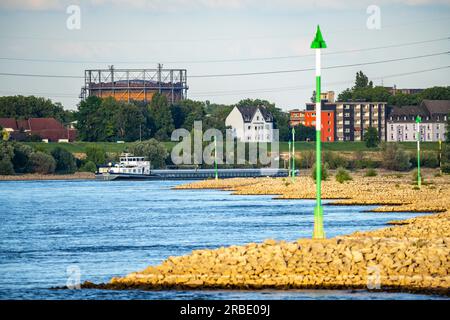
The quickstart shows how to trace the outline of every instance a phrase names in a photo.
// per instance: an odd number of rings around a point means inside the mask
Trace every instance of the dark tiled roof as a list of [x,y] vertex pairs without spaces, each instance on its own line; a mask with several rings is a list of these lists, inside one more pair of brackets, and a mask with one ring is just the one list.
[[264,118],[266,122],[271,122],[273,121],[273,117],[271,113],[263,106],[237,106],[237,107],[241,114],[243,118],[244,122],[251,122],[257,110],[259,109]]
[[424,107],[415,105],[410,105],[412,106],[408,106],[396,107],[398,106],[393,107],[392,111],[389,115],[395,117],[398,116],[416,116],[418,115],[423,116],[427,116],[428,114],[427,110]]
[[428,111],[431,115],[436,114],[446,114],[450,113],[450,100],[423,100],[421,105],[428,110]]

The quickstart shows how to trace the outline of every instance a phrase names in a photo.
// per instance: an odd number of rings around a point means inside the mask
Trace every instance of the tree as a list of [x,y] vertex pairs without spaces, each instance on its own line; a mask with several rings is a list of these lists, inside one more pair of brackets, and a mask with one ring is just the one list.
[[68,151],[60,147],[56,147],[51,153],[51,154],[54,159],[56,163],[55,170],[58,173],[62,173],[71,174],[75,172],[77,168],[76,163],[75,157]]
[[97,169],[97,167],[95,163],[91,161],[87,161],[80,169],[81,172],[90,172],[95,173]]
[[403,171],[410,169],[410,159],[408,154],[402,149],[400,147],[398,143],[384,143],[382,146],[382,166],[386,169],[390,170]]
[[195,101],[187,99],[179,101],[176,105],[172,105],[171,112],[175,128],[184,128],[191,131],[195,120],[196,121],[204,121],[206,113],[205,108],[205,103],[199,101]]
[[351,89],[347,88],[338,95],[338,101],[348,101],[352,99],[352,97],[353,93]]
[[374,148],[378,146],[379,142],[378,130],[374,127],[369,127],[364,134],[364,136],[363,138],[365,142],[366,147],[369,148]]
[[135,156],[142,156],[152,163],[151,164],[152,168],[160,168],[165,166],[165,161],[168,155],[168,152],[163,143],[158,142],[156,139],[152,139],[140,142],[136,142],[130,146],[129,151]]
[[153,95],[150,105],[150,113],[154,121],[156,133],[155,131],[154,137],[160,140],[169,140],[173,130],[174,130],[174,127],[171,110],[166,96],[159,93]]
[[434,87],[428,88],[418,94],[419,96],[420,102],[425,99],[434,100],[450,100],[450,88],[449,86],[445,87],[440,87],[436,86]]
[[106,151],[102,148],[98,146],[90,146],[86,148],[86,159],[87,161],[91,161],[95,164],[97,165],[101,165],[105,163],[106,159]]
[[369,81],[367,76],[361,71],[360,71],[356,73],[355,86],[354,84],[353,90],[369,88],[373,87],[373,85],[372,81]]
[[146,128],[146,122],[144,116],[137,106],[129,103],[121,103],[116,111],[113,119],[115,124],[117,134],[116,135],[119,140],[131,141],[135,141],[147,135]]
[[46,99],[41,97],[29,96],[23,96],[20,95],[16,96],[10,96],[0,97],[0,118],[7,118],[26,119],[31,118],[52,117],[64,123],[68,114],[60,103],[53,103],[50,99]]
[[295,135],[297,140],[300,141],[315,141],[316,135],[315,128],[310,126],[305,126],[301,124],[300,124],[296,126],[295,127]]
[[312,95],[310,99],[311,102],[314,103],[316,99],[316,91],[315,89],[312,93]]
[[15,143],[14,146],[14,155],[12,159],[12,162],[14,167],[14,171],[18,173],[25,173],[27,170],[28,162],[31,155],[34,151],[33,148],[27,145],[19,143]]
[[9,142],[5,141],[0,141],[0,160],[5,159],[11,160],[14,155],[14,149],[13,145]]
[[49,174],[54,173],[56,167],[56,163],[53,157],[50,155],[46,153],[38,151],[39,152],[36,152],[31,155],[28,163],[29,167],[29,171],[31,172],[43,174]]
[[0,175],[12,175],[15,173],[13,165],[10,159],[5,158],[0,160]]

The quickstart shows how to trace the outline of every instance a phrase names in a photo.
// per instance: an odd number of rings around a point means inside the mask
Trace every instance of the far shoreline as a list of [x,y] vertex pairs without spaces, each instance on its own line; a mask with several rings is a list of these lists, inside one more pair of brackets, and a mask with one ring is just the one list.
[[95,174],[87,172],[77,172],[73,174],[32,174],[0,175],[0,181],[34,181],[55,180],[91,180],[95,179]]

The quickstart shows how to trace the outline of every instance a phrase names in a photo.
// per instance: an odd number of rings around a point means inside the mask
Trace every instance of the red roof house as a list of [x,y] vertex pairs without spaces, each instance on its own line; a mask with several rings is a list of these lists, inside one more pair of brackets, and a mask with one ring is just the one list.
[[37,135],[41,137],[41,139],[47,139],[51,142],[56,142],[62,139],[67,139],[70,141],[74,141],[76,137],[76,130],[74,129],[67,128],[57,120],[53,118],[33,118],[22,120],[18,120],[11,118],[0,118],[0,126],[6,129],[10,129],[14,133],[24,132],[30,135]]

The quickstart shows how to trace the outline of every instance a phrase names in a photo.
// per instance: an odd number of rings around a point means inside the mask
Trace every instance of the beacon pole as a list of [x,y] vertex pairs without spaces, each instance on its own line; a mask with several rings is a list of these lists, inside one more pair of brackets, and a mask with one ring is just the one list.
[[325,42],[323,39],[319,26],[318,25],[315,37],[310,47],[315,50],[315,67],[316,97],[315,101],[316,121],[316,205],[314,211],[314,224],[313,239],[324,239],[325,235],[323,225],[323,209],[321,201],[321,177],[322,173],[321,166],[321,50],[327,47]]

